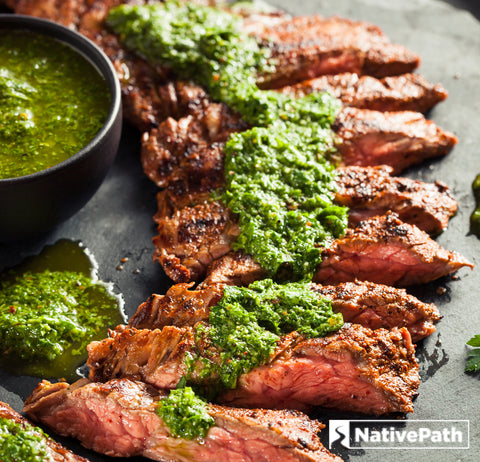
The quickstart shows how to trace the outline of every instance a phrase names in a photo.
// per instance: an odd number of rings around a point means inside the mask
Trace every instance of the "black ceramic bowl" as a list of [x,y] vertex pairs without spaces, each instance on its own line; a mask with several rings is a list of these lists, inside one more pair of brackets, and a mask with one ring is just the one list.
[[89,144],[68,159],[43,171],[16,178],[0,179],[0,242],[25,239],[50,230],[82,208],[93,195],[101,184],[116,156],[121,133],[122,118],[120,85],[114,69],[109,59],[96,45],[85,37],[65,27],[50,21],[32,17],[12,14],[0,14],[0,30],[26,30],[51,37],[67,44],[90,61],[105,80],[111,96],[111,105],[104,125]]

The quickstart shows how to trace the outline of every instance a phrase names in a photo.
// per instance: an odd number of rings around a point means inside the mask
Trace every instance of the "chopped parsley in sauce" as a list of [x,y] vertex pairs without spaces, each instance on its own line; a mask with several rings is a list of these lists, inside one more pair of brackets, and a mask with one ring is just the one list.
[[46,436],[40,428],[28,424],[22,425],[10,419],[0,418],[0,460],[3,462],[40,462],[50,460],[47,453]]
[[255,128],[231,136],[225,147],[226,159],[225,166],[226,188],[217,195],[238,215],[241,233],[234,247],[250,253],[269,273],[271,277],[286,277],[297,280],[311,279],[321,259],[321,249],[345,232],[347,221],[347,209],[333,205],[335,186],[335,172],[328,160],[334,149],[334,137],[331,126],[340,107],[339,101],[327,94],[312,94],[297,99],[274,91],[258,89],[256,79],[259,71],[269,70],[269,57],[254,39],[241,31],[239,17],[217,9],[168,1],[162,4],[140,6],[122,5],[111,10],[107,22],[125,44],[153,63],[170,66],[181,78],[192,79],[207,89],[213,99],[226,103]]
[[334,313],[330,301],[321,298],[312,291],[308,282],[297,282],[279,285],[268,278],[251,284],[248,288],[231,286],[226,286],[221,300],[210,309],[209,324],[201,324],[196,327],[197,344],[211,345],[214,360],[210,361],[208,347],[204,351],[199,358],[190,358],[190,367],[196,367],[200,358],[203,368],[202,377],[208,377],[217,373],[223,387],[234,388],[240,375],[248,372],[258,366],[266,363],[275,350],[280,337],[295,331],[305,338],[321,337],[342,327],[343,323],[343,315]]
[[20,266],[3,272],[0,276],[0,366],[14,373],[55,377],[74,377],[71,370],[80,365],[86,358],[86,345],[91,341],[103,338],[109,327],[113,327],[124,320],[120,310],[121,304],[119,298],[111,293],[107,285],[97,280],[92,271],[92,264],[89,258],[75,242],[63,240],[52,246],[47,248],[39,255]]
[[12,178],[27,175],[46,169],[67,159],[87,145],[101,128],[107,116],[110,104],[110,95],[105,80],[89,62],[70,47],[50,37],[26,31],[9,30],[0,32],[0,179]]
[[185,387],[172,390],[167,398],[162,399],[157,406],[157,413],[169,428],[172,436],[186,438],[186,439],[203,438],[207,435],[208,431],[215,423],[213,417],[208,414],[207,407],[207,403],[202,399],[198,397],[190,387]]

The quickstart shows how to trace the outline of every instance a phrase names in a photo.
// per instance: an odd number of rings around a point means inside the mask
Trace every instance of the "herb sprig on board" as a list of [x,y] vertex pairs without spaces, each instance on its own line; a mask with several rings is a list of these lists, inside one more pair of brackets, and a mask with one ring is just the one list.
[[465,372],[480,372],[480,335],[476,335],[469,340],[465,343],[473,348],[467,353],[467,360],[465,368]]

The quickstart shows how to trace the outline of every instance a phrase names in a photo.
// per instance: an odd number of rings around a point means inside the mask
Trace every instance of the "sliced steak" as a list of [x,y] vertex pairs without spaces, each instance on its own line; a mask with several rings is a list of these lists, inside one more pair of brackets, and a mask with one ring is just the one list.
[[[357,281],[350,283],[343,283],[336,286],[324,286],[317,284],[312,284],[312,290],[322,297],[331,301],[334,312],[342,314],[345,322],[355,323],[373,329],[383,328],[406,327],[409,331],[413,342],[417,342],[435,331],[434,323],[442,317],[434,304],[421,303],[417,298],[407,294],[405,290],[374,283]],[[223,295],[223,284],[205,285],[196,290],[188,290],[193,284],[176,284],[171,287],[165,295],[153,295],[138,307],[136,313],[130,318],[129,326],[139,329],[160,329],[167,326],[174,326],[179,327],[192,326],[201,321],[208,322],[211,307],[217,304]]]
[[[50,462],[88,462],[86,459],[75,454],[49,437],[39,432],[34,430],[35,434],[41,437],[45,441],[47,454],[47,460]],[[0,402],[0,418],[7,419],[12,421],[20,425],[22,429],[24,429],[32,431],[33,427],[29,421],[15,411],[6,403]]]
[[208,320],[210,307],[216,305],[223,295],[223,284],[217,284],[206,287],[202,289],[193,290],[189,290],[194,284],[176,284],[170,287],[165,295],[154,294],[138,307],[136,313],[129,319],[129,326],[139,329],[153,329],[162,328],[169,325],[178,327],[193,326],[198,322]]
[[[413,398],[419,385],[418,370],[410,335],[406,329],[378,329],[374,331],[356,324],[346,325],[339,331],[322,338],[306,340],[294,333],[282,338],[277,349],[268,363],[240,376],[236,389],[228,391],[218,397],[218,401],[246,407],[262,407],[306,409],[312,406],[325,406],[343,410],[373,414],[385,414],[395,412],[411,412]],[[93,342],[88,346],[90,374],[91,381],[105,381],[121,377],[134,377],[161,389],[175,388],[187,371],[187,362],[198,353],[216,361],[220,361],[220,351],[213,355],[211,348],[206,354],[205,346],[199,343],[191,327],[178,328],[171,326],[153,330],[140,330],[120,326],[111,333],[111,337],[100,342]],[[202,376],[203,362],[198,358],[188,379],[196,384],[212,389],[218,386],[218,377],[212,375],[207,378]]]
[[368,23],[335,17],[325,18],[317,15],[288,18],[272,22],[259,20],[255,18],[245,20],[245,30],[258,39],[262,45],[270,49],[276,64],[275,72],[264,76],[263,87],[277,88],[321,75],[348,72],[371,75],[378,77],[408,73],[417,67],[420,61],[418,56],[403,46],[392,44],[378,27]]
[[169,430],[155,411],[158,403],[165,395],[140,382],[123,379],[101,384],[81,380],[72,385],[63,382],[54,384],[43,380],[26,401],[25,410],[31,418],[51,428],[59,434],[79,439],[83,445],[105,455],[118,457],[141,456],[160,461],[245,461],[257,460],[265,462],[284,461],[313,462],[342,461],[339,457],[333,455],[320,443],[317,433],[325,426],[296,411],[285,411],[234,409],[213,405],[208,405],[208,411],[215,421],[205,438],[189,440],[172,437]]
[[252,256],[244,253],[243,251],[232,251],[211,263],[206,270],[206,276],[199,286],[199,288],[207,287],[213,284],[222,284],[240,286],[247,286],[254,281],[266,278],[268,274]]
[[177,211],[170,217],[155,216],[158,226],[158,235],[152,240],[156,248],[153,259],[159,261],[167,275],[176,282],[186,282],[202,279],[209,264],[230,251],[232,243],[239,234],[239,229],[236,221],[228,209],[218,202],[207,201],[201,204],[190,207],[185,207]]
[[382,111],[415,111],[425,113],[438,103],[446,99],[448,94],[441,84],[432,84],[420,75],[411,73],[379,79],[369,76],[360,76],[354,73],[344,73],[333,75],[326,75],[305,81],[292,86],[283,87],[280,92],[299,97],[315,92],[322,92],[327,91],[342,101],[345,106]]
[[[388,285],[401,286],[426,283],[456,271],[463,266],[473,266],[465,257],[443,248],[417,227],[401,221],[395,213],[387,214],[362,221],[357,228],[349,229],[344,237],[336,240],[323,253],[323,260],[315,277],[316,282],[331,284],[359,279]],[[265,278],[266,273],[251,257],[239,252],[231,253],[231,248],[239,230],[234,217],[228,217],[228,211],[218,203],[208,202],[194,207],[186,207],[175,213],[172,218],[159,218],[159,235],[153,239],[156,246],[155,259],[160,262],[168,275],[176,282],[184,282],[205,280],[203,286],[215,283],[224,283],[232,285],[247,285],[257,279]]]
[[343,165],[354,165],[365,166],[388,165],[394,168],[394,173],[398,173],[410,166],[420,164],[427,159],[444,156],[449,152],[457,142],[456,136],[449,132],[444,131],[431,121],[426,119],[421,113],[408,111],[384,112],[353,108],[344,108],[338,115],[333,126],[334,130],[342,140],[338,145]]
[[224,161],[223,146],[231,133],[244,130],[248,127],[223,104],[210,103],[205,109],[201,115],[196,116],[190,115],[177,120],[169,118],[156,129],[143,135],[141,159],[145,174],[160,187],[164,187],[180,178],[188,177],[189,183],[198,183],[202,177],[211,177],[204,180],[209,182],[213,189],[223,182],[223,165]]
[[349,208],[349,226],[353,227],[363,220],[378,215],[382,215],[389,211],[395,211],[401,220],[407,223],[415,225],[422,230],[431,234],[438,234],[446,228],[449,220],[457,211],[457,203],[451,194],[449,188],[442,182],[426,183],[406,178],[391,176],[393,168],[385,166],[378,167],[347,167],[338,169],[337,190],[335,198],[336,203]]
[[241,376],[237,388],[226,392],[218,398],[222,403],[238,406],[253,406],[261,402],[264,407],[282,407],[302,409],[313,405],[377,415],[395,412],[413,412],[412,400],[416,395],[419,384],[418,369],[410,336],[406,329],[394,329],[390,331],[383,329],[372,330],[353,324],[347,325],[338,332],[324,337],[304,341],[285,351],[272,362]]
[[312,284],[312,289],[324,298],[331,300],[334,312],[341,312],[345,322],[355,323],[373,329],[383,328],[406,327],[415,343],[432,334],[435,330],[434,323],[440,320],[441,316],[435,304],[427,304],[410,295],[405,290],[384,285],[367,282],[356,281],[354,282],[341,283],[335,286],[324,286],[317,284]]
[[402,222],[395,213],[390,212],[383,216],[374,218],[361,222],[356,228],[347,230],[346,235],[342,238],[335,240],[330,248],[324,250],[321,263],[313,281],[328,284],[337,284],[342,282],[353,281],[357,279],[397,286],[403,286],[426,283],[456,271],[464,266],[471,267],[475,266],[464,257],[454,252],[447,251],[417,227]]

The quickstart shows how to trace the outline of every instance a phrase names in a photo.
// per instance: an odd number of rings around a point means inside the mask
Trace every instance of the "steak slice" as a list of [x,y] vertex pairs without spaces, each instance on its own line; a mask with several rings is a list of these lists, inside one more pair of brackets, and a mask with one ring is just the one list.
[[394,173],[398,173],[410,166],[420,164],[427,159],[444,156],[450,151],[457,142],[456,136],[450,132],[444,131],[431,121],[426,119],[421,113],[409,111],[383,112],[353,108],[344,108],[339,113],[333,126],[334,131],[338,134],[341,140],[337,147],[341,155],[343,165],[354,165],[365,166],[388,165],[394,168]]
[[162,328],[169,325],[178,327],[193,326],[201,321],[208,321],[210,307],[216,305],[223,296],[223,284],[215,284],[201,289],[193,290],[188,290],[193,286],[193,282],[189,284],[182,283],[171,286],[164,295],[154,294],[138,307],[136,313],[129,319],[129,326],[139,329],[153,329]]
[[434,324],[441,319],[438,309],[434,304],[422,302],[415,297],[408,294],[405,290],[384,285],[367,282],[356,281],[352,282],[341,283],[335,286],[324,286],[317,284],[312,284],[312,289],[324,298],[331,300],[334,312],[341,312],[345,322],[355,323],[373,329],[384,328],[391,329],[395,327],[406,327],[415,343],[432,334],[435,330]]
[[317,435],[324,425],[297,411],[280,411],[256,409],[232,409],[208,404],[208,413],[216,420],[205,438],[190,440],[172,437],[169,430],[155,411],[159,402],[165,395],[140,382],[124,379],[101,384],[82,379],[72,385],[42,381],[27,400],[24,409],[31,418],[48,426],[61,435],[77,438],[85,446],[105,455],[119,457],[142,456],[159,461],[248,461],[255,460],[267,462],[284,461],[313,462],[342,461],[339,457],[332,455],[321,443]]
[[368,23],[335,17],[325,18],[317,15],[288,18],[273,22],[259,20],[255,17],[250,20],[246,19],[244,29],[259,40],[262,45],[270,49],[276,64],[275,73],[265,75],[262,86],[268,88],[277,88],[321,75],[351,72],[379,77],[408,73],[417,67],[420,61],[419,56],[400,45],[392,44],[378,27]]
[[[321,297],[330,300],[335,313],[341,312],[345,322],[355,323],[373,329],[383,328],[406,327],[415,343],[435,332],[435,324],[441,317],[436,305],[423,303],[413,296],[407,294],[405,290],[368,282],[355,281],[340,284],[336,286],[324,286],[317,284],[312,284],[312,290]],[[192,326],[201,321],[208,322],[211,307],[217,304],[223,295],[223,284],[216,284],[195,290],[188,290],[193,284],[176,284],[171,287],[165,295],[153,295],[138,307],[136,313],[130,318],[129,326],[139,329],[160,329],[167,326],[174,326],[179,327]]]
[[362,222],[354,229],[349,229],[344,237],[334,241],[331,247],[324,250],[319,269],[314,277],[314,281],[326,284],[337,284],[342,282],[353,281],[357,279],[397,286],[403,286],[426,283],[456,271],[464,266],[471,267],[475,266],[464,257],[454,252],[447,251],[417,227],[402,222],[395,213],[390,212],[383,216],[370,219]]
[[[171,216],[163,217],[158,214],[154,217],[158,224],[158,235],[152,239],[156,249],[153,257],[154,261],[159,261],[167,275],[175,282],[186,282],[202,279],[209,264],[230,251],[232,243],[239,234],[239,229],[236,221],[228,209],[218,202],[207,201],[192,207],[185,207],[175,212]],[[160,192],[160,200],[164,197]]]
[[[89,462],[84,458],[75,454],[63,446],[44,434],[35,431],[35,434],[43,438],[46,444],[47,458],[48,462]],[[30,432],[33,428],[32,424],[26,419],[18,413],[13,410],[7,403],[0,402],[0,418],[10,420],[20,425],[22,429],[30,430]]]
[[336,203],[349,208],[349,226],[354,227],[361,221],[377,215],[382,215],[389,211],[396,212],[401,220],[407,223],[415,225],[422,230],[431,234],[438,234],[446,228],[449,220],[457,212],[457,204],[447,185],[438,181],[434,183],[426,183],[406,178],[391,176],[393,168],[386,166],[377,167],[347,167],[338,169],[337,190],[335,198]]
[[425,113],[431,109],[438,103],[446,99],[448,94],[441,84],[433,85],[420,75],[411,73],[379,79],[369,76],[360,76],[354,73],[344,73],[333,75],[327,75],[304,81],[295,85],[281,88],[281,92],[298,97],[315,92],[323,92],[327,91],[342,101],[345,106],[382,111],[415,111]]
[[231,133],[245,130],[248,126],[225,105],[210,102],[204,109],[201,114],[189,115],[176,120],[169,118],[157,128],[143,134],[141,158],[143,168],[146,175],[159,187],[164,187],[182,178],[186,178],[189,185],[198,183],[204,179],[212,190],[221,185],[224,179],[223,167],[224,161],[223,147]]
[[[394,212],[381,217],[373,217],[361,222],[358,228],[348,230],[345,237],[337,239],[323,254],[323,261],[315,278],[316,282],[332,284],[360,279],[390,285],[403,286],[428,282],[458,270],[462,266],[472,266],[470,262],[460,255],[444,249],[417,227],[401,221]],[[265,278],[266,273],[251,257],[239,252],[231,253],[233,242],[240,232],[234,216],[218,202],[206,202],[193,207],[184,207],[169,217],[156,216],[159,234],[153,239],[156,247],[154,259],[160,263],[169,277],[175,282],[184,282],[206,280],[203,284],[224,283],[231,285],[247,285],[257,279]],[[418,220],[413,206],[408,214],[408,208],[403,209],[404,214]],[[379,198],[369,201],[374,206],[381,202]],[[398,199],[396,207],[401,209],[402,202]]]
[[306,340],[285,351],[271,363],[257,368],[249,373],[241,376],[237,388],[228,391],[219,397],[220,402],[237,406],[253,406],[261,402],[264,407],[282,407],[302,409],[312,406],[321,406],[343,410],[377,415],[398,412],[413,412],[412,400],[416,395],[419,384],[418,369],[410,336],[406,329],[394,329],[390,331],[383,329],[371,330],[356,324],[346,325],[338,332],[325,337]]
[[[413,398],[419,385],[418,370],[410,335],[406,329],[378,329],[374,331],[356,324],[345,325],[342,329],[325,337],[306,340],[295,333],[283,337],[268,363],[240,376],[236,389],[227,391],[216,398],[221,402],[247,407],[262,407],[275,408],[306,409],[313,406],[321,406],[376,415],[397,412],[411,412]],[[153,330],[141,330],[119,326],[108,339],[98,342],[93,342],[88,346],[90,375],[91,381],[105,381],[121,377],[134,377],[154,386],[159,389],[171,389],[176,387],[179,381],[190,369],[192,356],[207,354],[191,327],[178,328],[171,326]],[[203,362],[198,358],[189,374],[189,381],[212,390],[218,386],[218,377],[212,375],[207,378],[202,376]],[[217,352],[214,361],[220,361],[220,352]],[[212,359],[212,349],[208,353],[208,358]]]
[[252,256],[244,253],[243,251],[232,251],[213,262],[206,268],[206,278],[197,286],[200,288],[208,287],[215,284],[223,284],[235,286],[247,286],[257,280],[266,278],[268,274]]

